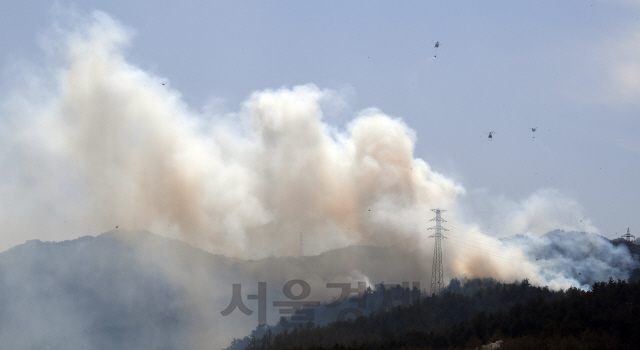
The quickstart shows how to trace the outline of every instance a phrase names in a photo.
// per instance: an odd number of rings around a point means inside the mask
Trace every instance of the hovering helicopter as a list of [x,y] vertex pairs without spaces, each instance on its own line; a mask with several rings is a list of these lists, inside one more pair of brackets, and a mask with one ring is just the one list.
[[493,131],[489,132],[488,133],[486,132],[484,133],[488,134],[488,138],[491,142],[493,135],[494,133],[495,135],[495,131]]
[[437,57],[437,49],[439,48],[440,44],[440,42],[438,41],[436,41],[434,46],[435,48],[435,50],[436,54],[434,54],[434,58]]

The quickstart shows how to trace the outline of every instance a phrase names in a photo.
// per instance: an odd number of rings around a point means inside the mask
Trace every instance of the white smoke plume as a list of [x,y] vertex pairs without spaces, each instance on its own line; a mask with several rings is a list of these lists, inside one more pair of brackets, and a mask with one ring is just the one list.
[[[301,234],[306,247],[314,253],[355,244],[402,247],[421,251],[421,268],[429,270],[432,242],[428,237],[432,208],[447,208],[451,239],[444,244],[447,276],[491,276],[502,279],[530,278],[539,283],[549,282],[523,249],[510,248],[511,255],[498,254],[505,244],[493,236],[524,234],[538,236],[554,228],[596,231],[587,218],[579,227],[566,226],[567,211],[581,211],[577,203],[547,189],[536,193],[522,203],[496,199],[490,209],[506,214],[499,229],[486,229],[482,219],[469,220],[461,203],[466,191],[460,184],[432,170],[426,162],[413,156],[416,134],[400,120],[373,108],[359,112],[345,128],[332,126],[323,121],[323,107],[340,102],[335,91],[322,90],[312,84],[253,93],[237,112],[215,115],[189,108],[167,80],[140,69],[127,61],[125,49],[131,40],[130,32],[103,12],[94,12],[90,17],[68,16],[43,40],[47,55],[45,68],[22,67],[20,74],[6,75],[0,121],[2,125],[0,185],[0,219],[3,224],[1,250],[31,239],[58,240],[100,233],[117,227],[132,230],[146,230],[185,241],[210,252],[245,258],[299,255]],[[556,285],[566,288],[570,283],[565,281]]]
[[[320,251],[350,244],[387,244],[404,235],[415,233],[430,207],[452,207],[464,188],[430,169],[424,161],[413,158],[414,134],[403,122],[374,109],[361,111],[344,131],[323,124],[321,102],[333,94],[309,85],[256,92],[243,104],[241,111],[226,119],[204,120],[202,115],[188,108],[167,81],[128,64],[121,49],[130,39],[125,29],[106,15],[96,11],[89,22],[80,23],[72,32],[58,32],[52,37],[65,44],[50,45],[51,62],[61,62],[36,89],[7,99],[3,120],[6,127],[3,148],[9,151],[4,163],[14,171],[3,174],[3,184],[15,193],[4,196],[3,207],[9,208],[4,219],[6,233],[58,231],[58,235],[78,235],[91,228],[95,234],[112,228],[147,229],[164,235],[182,238],[207,250],[236,256],[297,255],[299,235],[304,234]],[[21,222],[28,209],[37,214],[39,222]],[[65,223],[51,224],[64,218]]]
[[534,237],[523,235],[514,236],[506,239],[507,247],[522,247],[532,262],[534,258],[538,269],[533,275],[536,283],[543,283],[554,289],[565,288],[569,285],[588,289],[594,281],[605,281],[610,278],[619,279],[627,279],[631,271],[639,266],[638,261],[634,259],[625,245],[614,246],[602,236],[592,233],[556,230],[539,237]]
[[[44,66],[20,64],[4,71],[0,112],[0,251],[32,239],[61,240],[94,235],[117,228],[122,232],[113,236],[125,241],[126,230],[145,230],[187,242],[206,251],[241,258],[259,259],[269,256],[293,256],[301,254],[301,235],[307,256],[350,245],[392,246],[388,251],[362,250],[360,255],[344,256],[332,251],[331,259],[281,260],[268,259],[244,270],[222,264],[214,265],[209,256],[187,259],[172,251],[151,249],[157,255],[141,257],[152,266],[161,266],[197,305],[201,305],[202,315],[194,318],[215,319],[228,303],[231,284],[269,280],[270,287],[295,278],[307,278],[311,283],[368,281],[368,283],[422,281],[424,287],[430,277],[433,241],[429,239],[433,207],[447,209],[443,247],[446,279],[456,276],[489,277],[510,281],[529,277],[531,282],[561,288],[588,283],[589,278],[606,278],[608,273],[623,279],[634,264],[624,249],[613,249],[607,241],[590,236],[588,248],[599,253],[585,260],[585,251],[566,252],[584,242],[577,234],[542,236],[548,231],[558,229],[598,232],[576,202],[551,189],[540,190],[521,202],[466,193],[462,185],[432,170],[426,162],[413,156],[416,135],[403,121],[371,108],[357,113],[346,127],[332,126],[323,120],[323,114],[342,103],[339,93],[309,85],[254,92],[236,112],[214,114],[189,108],[168,81],[128,63],[125,50],[131,39],[130,31],[101,11],[88,16],[66,15],[42,41],[47,53]],[[231,339],[224,326],[198,330],[198,348],[217,338],[221,347]],[[224,322],[244,331],[238,337],[250,329],[241,316]],[[184,266],[184,262],[202,258],[202,266]],[[580,263],[579,271],[565,268],[573,262]],[[497,238],[523,234],[512,241]]]

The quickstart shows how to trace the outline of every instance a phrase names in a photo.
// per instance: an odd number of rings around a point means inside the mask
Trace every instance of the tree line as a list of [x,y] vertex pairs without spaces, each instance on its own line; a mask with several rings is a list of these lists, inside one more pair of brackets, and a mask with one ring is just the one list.
[[454,279],[443,294],[427,296],[407,307],[396,307],[391,310],[372,313],[354,320],[334,322],[324,326],[302,325],[293,329],[285,328],[277,333],[267,328],[262,335],[252,337],[245,347],[246,350],[305,349],[315,350],[332,348],[341,349],[472,349],[491,342],[502,340],[502,349],[631,349],[640,347],[640,286],[638,282],[629,283],[622,280],[594,283],[589,291],[573,288],[553,292],[546,287],[531,286],[527,281],[507,284],[488,279],[475,279],[463,283]]

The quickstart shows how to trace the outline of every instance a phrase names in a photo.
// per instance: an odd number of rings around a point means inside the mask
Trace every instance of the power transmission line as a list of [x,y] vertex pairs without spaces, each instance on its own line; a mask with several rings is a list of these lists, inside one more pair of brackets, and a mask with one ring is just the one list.
[[[524,253],[522,249],[518,248],[505,246],[503,242],[498,239],[499,242],[496,242],[496,239],[476,230],[472,230],[463,228],[454,224],[449,224],[455,227],[457,231],[464,231],[472,233],[476,233],[487,237],[489,238],[475,237],[472,238],[468,237],[463,237],[467,241],[474,241],[481,244],[486,245],[492,246],[501,250],[509,250]],[[452,234],[453,236],[458,235],[456,234]]]
[[[513,247],[508,247],[500,241],[496,242],[495,240],[489,238],[485,239],[479,237],[477,238],[461,237],[462,235],[455,234],[450,231],[448,238],[452,238],[461,240],[465,240],[467,242],[475,243],[484,245],[499,249],[502,251],[509,251],[522,254],[527,256],[527,252],[519,248]],[[395,247],[409,240],[414,239],[419,237],[419,233],[407,237],[399,240],[395,243],[388,246],[389,247]],[[464,231],[477,233],[481,235],[485,235],[479,231],[465,229],[459,228],[460,231]],[[486,252],[490,254],[503,257],[501,255],[497,255],[488,251]],[[454,224],[449,223],[450,226],[459,227]]]
[[[491,250],[479,248],[476,246],[470,246],[460,243],[451,242],[453,245],[491,256],[497,258],[505,259],[527,263],[540,267],[554,265],[550,262],[540,261],[532,261],[525,258],[518,258],[518,257],[501,254]],[[516,253],[520,253],[527,257],[528,253],[526,251],[516,248],[506,248],[508,247],[494,245],[494,247],[499,248],[502,250],[510,250]],[[418,234],[402,239],[391,245],[386,246],[390,248],[395,247],[409,240],[417,238]],[[448,238],[452,238],[456,240],[463,240],[467,241],[469,239],[465,238],[452,236],[451,232]],[[399,248],[404,251],[414,251],[419,248],[415,247],[409,248]],[[485,242],[482,239],[476,243],[487,245],[492,245]],[[477,231],[466,230],[466,231],[481,233]]]

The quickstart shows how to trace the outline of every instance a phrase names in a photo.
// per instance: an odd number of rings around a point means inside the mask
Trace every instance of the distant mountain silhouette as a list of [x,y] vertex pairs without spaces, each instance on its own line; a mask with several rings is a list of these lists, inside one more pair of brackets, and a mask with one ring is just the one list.
[[[328,288],[325,283],[350,283],[355,287],[358,281],[366,281],[368,288],[380,283],[420,282],[423,289],[428,287],[431,266],[415,247],[389,247],[353,246],[326,252],[316,256],[292,257],[273,257],[257,260],[247,260],[211,254],[181,241],[167,238],[144,231],[114,230],[95,237],[82,237],[71,241],[55,242],[30,241],[0,253],[0,349],[197,349],[224,348],[235,338],[243,337],[256,327],[258,322],[257,301],[248,299],[248,295],[257,293],[258,282],[267,282],[267,322],[274,325],[280,317],[279,310],[271,306],[273,301],[285,300],[282,289],[286,282],[297,279],[308,282],[313,292],[309,299],[327,302],[340,296],[340,289]],[[541,259],[555,259],[563,254],[577,262],[601,256],[597,263],[586,260],[580,276],[587,282],[587,272],[597,276],[610,270],[597,271],[604,263],[612,265],[610,271],[629,274],[628,254],[622,248],[597,239],[584,252],[572,251],[571,247],[589,236],[583,233],[554,233],[548,235],[547,243],[536,241],[531,252],[541,251]],[[237,309],[227,316],[220,314],[232,301],[233,284],[241,284],[241,298],[254,313],[246,315]],[[331,316],[317,312],[317,322]],[[516,237],[512,240],[526,242],[527,237]],[[637,278],[640,274],[636,268],[630,278]],[[636,247],[628,246],[634,255]],[[612,258],[611,252],[620,255]]]
[[[282,298],[282,287],[286,281],[296,278],[308,280],[315,289],[326,281],[348,282],[354,272],[382,280],[381,276],[395,276],[399,280],[387,282],[402,283],[412,271],[419,271],[424,278],[427,274],[418,266],[410,266],[417,260],[408,252],[391,248],[369,247],[349,247],[311,257],[274,257],[253,261],[211,254],[180,241],[166,238],[144,231],[115,230],[93,237],[84,237],[64,242],[43,242],[34,240],[0,253],[0,349],[81,349],[184,349],[223,348],[235,337],[243,336],[256,326],[257,315],[247,316],[237,310],[226,319],[219,313],[232,301],[232,283],[242,283],[243,297],[255,290],[259,281],[268,281],[269,301]],[[269,309],[270,322],[278,320],[277,310]],[[246,304],[254,311],[256,305]],[[397,266],[390,265],[388,261],[395,261]]]
[[[136,246],[143,242],[147,244],[171,244],[180,249],[190,249],[179,242],[163,242],[161,238],[144,232],[131,234],[138,242],[128,244],[115,239],[116,233],[109,233],[96,237],[83,237],[75,240],[56,243],[35,241],[30,241],[0,254],[0,348],[11,349],[73,349],[179,348],[187,343],[189,322],[185,322],[184,316],[190,313],[190,306],[184,302],[184,291],[176,287],[160,269],[147,266],[136,254]],[[189,248],[195,253],[200,253],[194,248]]]

